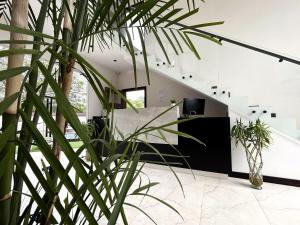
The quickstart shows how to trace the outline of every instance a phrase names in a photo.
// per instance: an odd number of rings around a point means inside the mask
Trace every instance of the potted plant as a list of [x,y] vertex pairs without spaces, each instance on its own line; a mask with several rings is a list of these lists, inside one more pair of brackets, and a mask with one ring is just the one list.
[[[83,130],[87,133],[90,138],[93,138],[93,133],[94,135],[95,129],[94,122],[92,121],[87,121],[89,122],[85,122],[81,123],[82,127]],[[91,159],[91,157],[88,151],[86,151],[85,158],[88,161],[92,160]]]
[[246,153],[247,161],[249,168],[249,180],[253,187],[258,189],[262,189],[263,179],[262,171],[263,165],[262,154],[262,150],[267,149],[271,142],[271,132],[266,124],[262,122],[258,119],[254,122],[250,121],[248,125],[245,125],[241,120],[236,120],[236,124],[233,127],[231,131],[232,138],[234,138],[236,146],[240,143],[244,148]]
[[96,121],[90,120],[88,122],[84,122],[81,124],[83,128],[86,132],[90,138],[94,138],[97,137],[98,133],[97,128],[97,124],[94,122]]

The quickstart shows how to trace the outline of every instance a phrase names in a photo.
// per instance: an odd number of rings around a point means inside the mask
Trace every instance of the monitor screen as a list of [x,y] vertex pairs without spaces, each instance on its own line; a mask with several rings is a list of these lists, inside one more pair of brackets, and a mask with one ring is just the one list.
[[188,98],[184,98],[183,103],[183,114],[186,115],[204,115],[205,103],[205,99]]

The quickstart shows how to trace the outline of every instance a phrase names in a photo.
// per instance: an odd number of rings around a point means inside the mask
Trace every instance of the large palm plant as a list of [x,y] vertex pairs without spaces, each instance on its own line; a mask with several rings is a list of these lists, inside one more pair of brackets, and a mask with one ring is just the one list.
[[[102,133],[95,139],[91,140],[82,126],[72,106],[68,100],[74,68],[79,66],[89,83],[97,95],[103,107],[109,112],[111,107],[104,86],[108,86],[126,101],[119,91],[79,53],[83,51],[92,51],[97,48],[107,48],[118,45],[120,48],[124,48],[131,57],[134,70],[133,79],[137,80],[137,68],[135,49],[130,33],[133,28],[138,30],[148,80],[150,83],[145,36],[153,34],[157,43],[161,47],[166,59],[170,63],[169,57],[162,40],[168,41],[177,55],[187,48],[200,58],[190,36],[198,35],[188,28],[181,30],[174,24],[199,12],[194,1],[187,1],[188,11],[176,7],[178,0],[163,1],[157,0],[48,0],[37,0],[41,8],[36,16],[36,9],[26,0],[15,0],[9,1],[1,0],[0,14],[10,25],[0,24],[0,29],[11,33],[11,40],[2,40],[1,44],[9,44],[9,50],[0,51],[0,57],[9,57],[8,70],[1,71],[0,81],[6,80],[6,97],[0,104],[0,112],[4,118],[0,142],[0,225],[47,223],[76,224],[83,223],[96,224],[100,221],[105,221],[109,224],[115,224],[120,214],[122,222],[127,225],[126,215],[123,208],[124,204],[141,209],[125,201],[128,195],[142,195],[156,199],[176,210],[166,203],[148,194],[148,190],[157,183],[141,183],[135,190],[130,189],[141,173],[143,164],[138,165],[142,152],[136,151],[139,144],[138,134],[150,132],[154,130],[177,133],[167,127],[178,121],[157,127],[150,127],[151,121],[131,135],[124,138],[121,144],[115,141],[114,134],[116,130],[107,119]],[[43,101],[47,88],[53,89],[58,106],[55,121],[45,107]],[[64,136],[66,122],[71,125],[84,144],[77,150],[72,148]],[[53,142],[48,143],[36,127],[39,116],[45,122],[53,135]],[[43,163],[40,167],[30,153],[32,144],[37,145],[49,165]],[[98,141],[110,152],[106,157],[101,157],[95,146]],[[27,164],[39,182],[32,184],[25,171]],[[23,67],[24,54],[31,55],[31,67]],[[91,157],[91,162],[84,161],[80,156],[85,148]],[[67,159],[67,165],[62,165],[60,160],[61,150]],[[164,160],[163,156],[150,143],[145,143],[157,154]],[[220,22],[203,24],[194,24],[192,27],[222,24]],[[119,146],[126,144],[122,154],[115,153]],[[22,204],[24,195],[31,199],[27,205]],[[23,194],[25,182],[30,194]],[[44,31],[45,26],[52,26],[52,32]],[[218,41],[208,36],[200,36],[218,43]],[[43,83],[38,85],[38,77],[43,77]],[[22,121],[21,129],[17,128],[18,121]],[[48,58],[48,64],[44,64],[42,58]],[[14,177],[13,190],[11,195],[12,177]],[[159,132],[161,139],[167,142],[161,132]],[[189,134],[176,133],[191,138]]]

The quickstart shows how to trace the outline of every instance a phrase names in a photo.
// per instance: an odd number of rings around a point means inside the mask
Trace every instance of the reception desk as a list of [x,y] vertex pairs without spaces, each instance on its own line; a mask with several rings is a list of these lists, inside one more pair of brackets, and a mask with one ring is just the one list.
[[[206,145],[202,145],[195,141],[184,137],[179,137],[178,140],[177,150],[184,156],[188,164],[181,158],[175,157],[165,157],[165,159],[176,167],[189,168],[189,166],[193,169],[198,170],[221,173],[227,174],[231,172],[231,151],[230,128],[230,121],[228,117],[216,117],[204,118],[200,117],[177,125],[179,132],[184,132],[202,141]],[[174,150],[174,146],[163,144],[152,144],[163,154],[168,155],[172,154],[177,155],[179,154]],[[154,155],[146,155],[142,158],[146,161],[161,163],[162,161],[161,157]],[[149,152],[153,151],[148,146],[140,145],[138,150]]]
[[[146,128],[159,127],[172,122],[177,121],[178,117],[178,107],[171,108],[169,107],[153,107],[149,108],[138,109],[138,113],[132,109],[118,109],[114,110],[112,118],[114,122],[114,125],[120,133],[116,132],[115,135],[115,140],[122,141],[123,137],[127,137],[135,132],[142,127],[147,124]],[[166,139],[168,143],[178,145],[178,136],[172,133],[166,132],[162,130],[159,132],[156,130],[146,133],[148,134],[142,134],[138,136],[138,139],[150,143],[161,144],[165,144],[166,142],[160,138],[161,134]],[[179,130],[177,124],[166,127],[167,128],[175,131]],[[152,119],[156,118],[155,120]],[[152,122],[149,121],[153,120]]]
[[187,160],[192,168],[197,170],[201,170],[228,174],[231,170],[231,148],[230,125],[230,121],[229,117],[211,117],[209,118],[198,118],[192,121],[189,121],[185,123],[179,124],[179,131],[187,133],[197,138],[202,141],[205,145],[201,145],[189,139],[179,137],[179,148],[183,155],[188,156]]
[[[183,159],[179,157],[165,156],[165,159],[174,166],[186,168],[192,167],[192,169],[199,170],[222,173],[228,174],[231,170],[231,152],[230,129],[230,122],[229,117],[211,117],[207,118],[203,117],[199,117],[190,121],[173,125],[172,129],[188,134],[202,141],[206,145],[202,145],[195,141],[184,137],[178,137],[177,135],[164,133],[168,140],[172,145],[167,144],[161,139],[152,137],[152,135],[138,137],[150,143],[161,153],[167,155],[178,155],[174,148],[175,147],[185,158],[189,165],[189,167]],[[166,107],[160,107],[156,108],[141,109],[138,114],[132,110],[125,109],[115,110],[114,115],[114,123],[123,134],[127,136],[162,112],[168,108]],[[175,108],[159,119],[149,124],[148,127],[155,127],[168,123],[177,119],[177,109]],[[161,163],[163,162],[160,156],[153,154],[146,154],[142,156],[142,160],[153,163]],[[138,150],[142,152],[153,152],[153,149],[141,142],[138,146]],[[125,146],[120,145],[116,152],[122,152],[124,147]],[[121,136],[115,136],[117,140],[122,141]],[[157,136],[157,133],[152,134]]]

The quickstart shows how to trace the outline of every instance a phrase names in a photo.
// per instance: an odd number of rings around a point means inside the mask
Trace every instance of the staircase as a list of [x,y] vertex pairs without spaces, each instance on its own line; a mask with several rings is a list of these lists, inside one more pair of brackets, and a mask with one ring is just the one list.
[[[176,56],[173,56],[172,64],[170,65],[165,61],[154,55],[147,55],[149,69],[157,72],[167,77],[193,89],[208,97],[228,106],[228,110],[231,111],[236,112],[249,120],[253,121],[259,118],[272,128],[284,134],[293,139],[300,141],[300,130],[297,129],[296,123],[296,119],[290,118],[279,118],[273,110],[272,112],[272,107],[267,105],[250,105],[247,96],[235,96],[231,94],[230,87],[222,87],[217,81],[201,79],[197,74],[187,73],[183,69],[176,65]],[[142,51],[136,51],[135,54],[137,60],[141,65],[144,63]],[[123,58],[131,62],[131,58],[128,53],[125,53]]]

